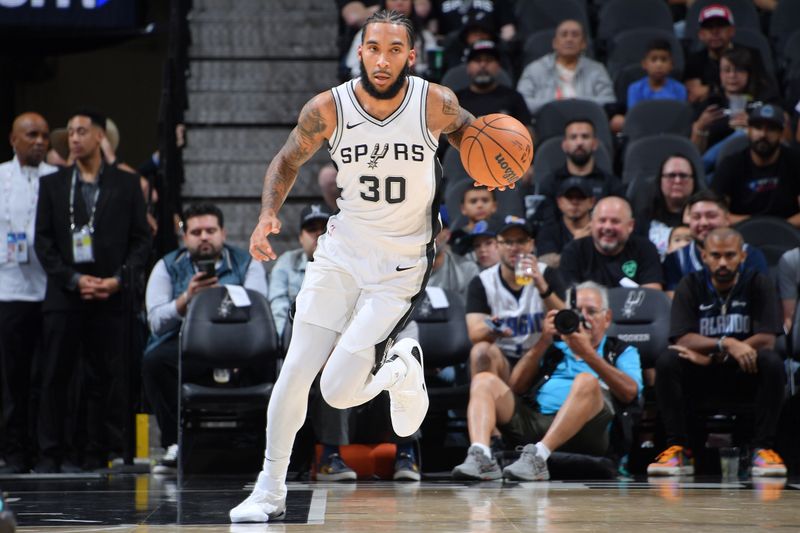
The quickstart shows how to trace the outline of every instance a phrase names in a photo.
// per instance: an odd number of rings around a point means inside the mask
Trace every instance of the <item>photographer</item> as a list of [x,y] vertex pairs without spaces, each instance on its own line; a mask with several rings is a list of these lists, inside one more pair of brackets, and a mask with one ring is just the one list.
[[[151,334],[145,351],[142,368],[144,390],[156,416],[167,453],[159,464],[153,469],[153,473],[174,473],[177,456],[177,404],[179,345],[178,333],[189,303],[195,295],[206,289],[224,284],[241,285],[267,296],[266,276],[261,264],[252,260],[248,252],[225,243],[226,236],[222,211],[217,206],[210,204],[199,204],[188,208],[183,215],[184,247],[170,253],[156,263],[148,281],[146,293],[146,307]],[[191,369],[184,367],[184,379],[191,379]]]
[[786,476],[786,468],[778,454],[772,450],[783,400],[785,378],[783,361],[774,348],[776,335],[782,331],[775,288],[768,276],[751,269],[739,269],[746,255],[741,234],[730,228],[716,228],[705,239],[702,255],[705,269],[685,276],[676,289],[671,310],[671,338],[674,343],[657,361],[656,394],[667,438],[667,447],[648,468],[648,475],[692,475],[694,470],[687,428],[687,415],[695,405],[702,404],[704,399],[722,397],[740,403],[754,398],[755,416],[755,432],[752,444],[752,476]]
[[[489,371],[473,376],[468,409],[468,425],[471,443],[465,462],[453,469],[453,476],[458,479],[487,480],[501,478],[520,480],[548,480],[549,476],[546,460],[555,449],[597,455],[605,454],[609,445],[609,427],[614,411],[612,398],[625,405],[637,398],[643,384],[638,349],[606,335],[612,317],[608,305],[607,289],[593,282],[586,282],[577,286],[570,310],[548,312],[540,338],[523,356],[514,368],[508,385]],[[496,426],[510,444],[525,444],[520,459],[501,471],[489,448],[490,431]],[[557,323],[561,334],[561,340],[556,339]],[[571,334],[566,332],[577,326]]]

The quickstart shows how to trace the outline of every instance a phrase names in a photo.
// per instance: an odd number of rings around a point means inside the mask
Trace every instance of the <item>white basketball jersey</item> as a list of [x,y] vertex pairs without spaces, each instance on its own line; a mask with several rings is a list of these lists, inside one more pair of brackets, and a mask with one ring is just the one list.
[[337,184],[342,191],[337,203],[340,210],[329,222],[328,235],[334,239],[345,238],[413,253],[418,250],[422,256],[440,229],[438,197],[441,169],[435,154],[438,143],[429,130],[426,121],[426,109],[428,82],[418,77],[409,76],[405,97],[397,109],[387,118],[380,120],[368,114],[359,103],[354,92],[358,79],[351,80],[332,89],[337,115],[337,125],[329,144],[330,154],[338,169]]
[[[482,271],[479,276],[485,290],[492,317],[496,316],[502,321],[502,325],[511,329],[513,336],[498,338],[495,342],[507,357],[519,358],[538,340],[541,334],[544,317],[547,311],[537,289],[533,283],[524,286],[521,296],[517,299],[500,280],[499,263]],[[538,263],[539,270],[543,275],[547,266],[543,263]]]

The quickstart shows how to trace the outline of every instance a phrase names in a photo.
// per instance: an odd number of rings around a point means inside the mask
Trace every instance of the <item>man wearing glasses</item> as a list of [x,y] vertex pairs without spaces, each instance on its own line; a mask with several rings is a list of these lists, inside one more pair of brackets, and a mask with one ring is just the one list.
[[[470,355],[470,368],[472,376],[488,371],[507,382],[512,368],[522,355],[531,348],[541,335],[545,313],[549,310],[562,308],[564,288],[558,273],[537,260],[533,254],[534,244],[530,228],[522,217],[507,216],[496,237],[501,262],[484,270],[470,282],[467,296],[466,317],[468,333],[473,345]],[[525,275],[516,277],[515,270]]]
[[[578,453],[604,455],[609,447],[609,425],[614,415],[614,400],[624,405],[636,399],[642,388],[642,376],[637,348],[605,335],[613,317],[608,307],[607,289],[593,282],[585,282],[575,288],[575,308],[583,317],[576,331],[556,337],[555,318],[557,311],[551,310],[547,313],[540,336],[534,345],[523,355],[515,366],[507,383],[491,372],[483,372],[473,376],[468,409],[468,426],[471,443],[465,462],[453,469],[453,477],[460,479],[481,480],[506,479],[530,481],[550,479],[546,460],[555,449]],[[524,445],[521,458],[501,471],[488,446],[492,430],[496,425],[508,444]]]

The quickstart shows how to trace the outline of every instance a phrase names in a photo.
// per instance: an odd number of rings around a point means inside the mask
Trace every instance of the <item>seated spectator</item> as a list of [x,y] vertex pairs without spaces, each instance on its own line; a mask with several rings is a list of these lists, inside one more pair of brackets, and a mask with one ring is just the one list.
[[[415,39],[414,48],[416,52],[416,58],[412,69],[413,73],[424,78],[428,77],[431,67],[428,63],[428,55],[427,51],[439,47],[433,34],[422,26],[420,19],[416,15],[414,4],[413,0],[381,0],[379,9],[392,10],[403,14],[410,19],[414,27]],[[363,75],[363,65],[358,52],[362,45],[362,30],[358,30],[353,39],[345,59],[345,63],[350,73],[351,77],[355,78]]]
[[695,106],[695,121],[692,128],[692,141],[702,154],[708,179],[714,169],[719,152],[730,139],[744,134],[747,124],[747,110],[756,108],[764,102],[775,101],[777,94],[767,79],[757,72],[754,53],[747,49],[740,48],[724,52],[720,61],[720,78],[721,92],[713,94]]
[[446,209],[441,208],[442,229],[436,237],[436,251],[427,285],[431,287],[439,287],[453,292],[462,298],[462,303],[466,304],[466,296],[469,285],[473,278],[478,275],[480,270],[477,263],[469,258],[454,254],[447,243],[450,237],[449,220]]
[[[552,451],[559,450],[602,456],[607,452],[609,445],[609,427],[614,415],[615,403],[626,405],[635,400],[643,388],[638,349],[605,334],[612,320],[606,289],[592,282],[585,282],[576,287],[576,308],[586,320],[576,332],[560,336],[561,340],[555,341],[554,310],[549,311],[544,321],[541,336],[521,357],[507,382],[490,372],[482,372],[473,376],[468,409],[468,426],[471,444],[465,462],[455,467],[452,473],[456,479],[487,480],[502,478],[529,481],[549,479],[547,461]],[[501,471],[489,448],[490,433],[496,425],[509,445],[524,445],[521,458]]]
[[657,250],[653,244],[646,238],[633,234],[634,224],[630,203],[622,197],[606,197],[597,202],[591,217],[591,236],[574,240],[563,249],[559,271],[569,285],[589,281],[593,281],[607,287],[635,287],[639,286],[662,289],[662,272]]
[[575,98],[591,100],[602,106],[616,102],[612,82],[604,65],[582,55],[587,46],[585,30],[579,22],[574,20],[565,20],[558,25],[553,42],[553,53],[536,60],[525,67],[519,80],[517,89],[525,99],[530,112],[535,115],[542,106],[553,100]]
[[751,110],[747,125],[749,147],[725,158],[716,173],[712,186],[715,191],[727,198],[730,204],[731,220],[734,224],[753,216],[768,215],[784,218],[795,227],[800,227],[800,182],[797,178],[797,173],[800,168],[800,152],[780,143],[785,123],[784,112],[779,106],[768,104]]
[[627,92],[627,106],[629,110],[641,101],[654,100],[672,100],[687,101],[687,95],[685,87],[678,81],[669,76],[673,69],[672,49],[669,41],[662,39],[656,39],[649,43],[645,56],[640,63],[646,73],[645,77],[629,85]]
[[[537,261],[533,253],[534,241],[529,227],[522,218],[508,216],[497,235],[497,241],[500,247],[500,263],[481,272],[470,284],[467,297],[466,318],[469,337],[473,344],[470,356],[471,375],[475,376],[481,372],[491,372],[507,382],[512,368],[520,358],[541,337],[544,315],[549,310],[562,308],[563,285],[556,271]],[[514,276],[518,262],[524,262],[530,272],[530,277],[524,285]]]
[[[728,228],[731,224],[727,204],[723,198],[710,190],[701,190],[691,196],[687,203],[688,213],[688,224],[692,239],[689,245],[667,255],[663,264],[665,287],[668,295],[672,295],[682,278],[689,274],[703,269],[702,252],[704,242],[711,231],[718,228]],[[751,269],[765,274],[769,271],[765,256],[758,248],[744,244],[744,249],[746,256],[741,268],[745,270]]]
[[32,464],[32,422],[37,419],[31,400],[32,394],[31,379],[35,356],[42,329],[42,302],[45,297],[47,277],[32,247],[35,234],[35,215],[40,176],[56,172],[56,168],[44,162],[49,143],[49,127],[45,119],[37,113],[28,112],[16,117],[12,124],[9,140],[15,154],[13,159],[0,165],[4,197],[4,216],[0,218],[0,235],[6,235],[7,241],[0,251],[0,389],[2,409],[0,416],[0,451],[5,457],[5,465],[0,466],[0,474],[20,474],[28,472]]
[[[142,362],[142,374],[144,391],[156,417],[161,432],[162,444],[167,451],[152,473],[174,473],[177,466],[178,448],[178,403],[179,331],[190,302],[199,293],[209,288],[227,284],[240,285],[267,296],[266,275],[261,264],[252,260],[248,252],[226,243],[223,213],[214,204],[198,204],[188,208],[183,214],[184,246],[166,255],[156,263],[147,282],[146,299],[147,318],[151,333]],[[193,368],[185,364],[181,370],[184,380],[201,379],[211,373],[208,368]],[[213,276],[199,267],[200,261],[214,261]]]
[[589,119],[575,119],[568,122],[565,127],[563,140],[561,145],[566,157],[566,162],[564,166],[554,172],[552,180],[543,180],[540,187],[540,193],[553,199],[555,198],[560,182],[576,176],[580,177],[591,185],[593,195],[597,200],[610,195],[624,194],[624,189],[620,180],[597,166],[595,155],[599,147],[599,142],[594,125]]
[[690,227],[683,224],[673,227],[670,233],[667,253],[672,253],[689,245],[693,239]]
[[538,231],[536,239],[537,243],[536,250],[539,260],[554,268],[558,268],[560,263],[560,254],[564,247],[575,239],[591,235],[590,213],[596,201],[588,182],[579,177],[573,177],[560,182],[556,198],[557,205],[560,215],[556,221],[552,221],[546,224]]
[[672,228],[683,223],[683,210],[689,198],[697,189],[696,173],[691,161],[678,153],[665,158],[660,167],[660,175],[653,183],[652,200],[646,205],[636,205],[635,214],[637,232],[648,237],[656,247],[662,260],[666,256],[669,237]]
[[480,221],[474,227],[469,236],[469,240],[475,261],[481,271],[493,266],[497,264],[500,260],[499,249],[496,237],[496,232],[489,221]]
[[498,83],[498,76],[501,71],[500,53],[494,41],[477,41],[472,46],[467,57],[467,72],[470,78],[470,86],[456,93],[460,106],[478,117],[494,113],[502,113],[512,116],[530,128],[531,122],[531,116],[523,98],[516,90]]
[[689,101],[693,103],[705,101],[709,96],[722,93],[720,82],[720,60],[724,52],[735,49],[745,49],[755,54],[758,72],[763,72],[763,66],[756,51],[739,45],[734,45],[732,40],[736,31],[733,14],[727,7],[719,4],[708,5],[700,11],[699,16],[698,39],[706,48],[688,55],[684,75],[684,84],[687,90]]
[[755,408],[755,434],[752,444],[752,476],[786,476],[786,469],[780,456],[772,450],[784,395],[785,376],[783,361],[774,348],[776,335],[782,332],[774,286],[767,276],[753,270],[742,271],[739,267],[744,260],[743,238],[732,228],[716,228],[706,238],[702,255],[705,268],[685,277],[678,286],[672,303],[670,337],[674,344],[657,361],[656,388],[658,406],[666,432],[668,448],[648,467],[648,475],[692,475],[694,471],[687,417],[704,400],[726,398],[738,402],[751,401]]
[[430,28],[436,35],[445,36],[464,29],[471,21],[480,20],[485,20],[494,33],[499,33],[500,38],[506,41],[512,40],[516,33],[514,21],[514,6],[512,0],[484,0],[477,2],[470,0],[436,0],[433,5]]
[[340,196],[342,190],[338,188],[336,180],[338,172],[335,166],[331,162],[321,167],[319,171],[317,180],[321,193],[322,197],[328,208],[333,213],[338,212],[337,200]]
[[777,268],[777,276],[778,288],[781,300],[783,312],[783,319],[784,331],[788,333],[791,329],[800,289],[800,247],[796,247],[784,253],[780,259]]
[[450,241],[454,252],[460,255],[464,255],[468,253],[471,247],[470,234],[478,222],[488,220],[493,217],[497,210],[496,194],[494,190],[489,190],[483,187],[469,187],[463,192],[461,203],[461,217],[454,222],[454,228],[451,233]]

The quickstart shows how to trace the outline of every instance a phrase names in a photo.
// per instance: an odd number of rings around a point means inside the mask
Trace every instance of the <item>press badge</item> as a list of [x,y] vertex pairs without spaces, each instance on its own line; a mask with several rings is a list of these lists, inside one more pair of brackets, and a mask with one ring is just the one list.
[[73,253],[73,258],[75,263],[90,263],[94,261],[92,235],[90,230],[86,225],[77,231],[74,231],[72,235]]
[[[27,264],[29,261],[29,250],[26,233],[20,232],[15,234],[15,251],[14,255],[15,259],[18,264]],[[10,253],[8,257],[12,257]]]

